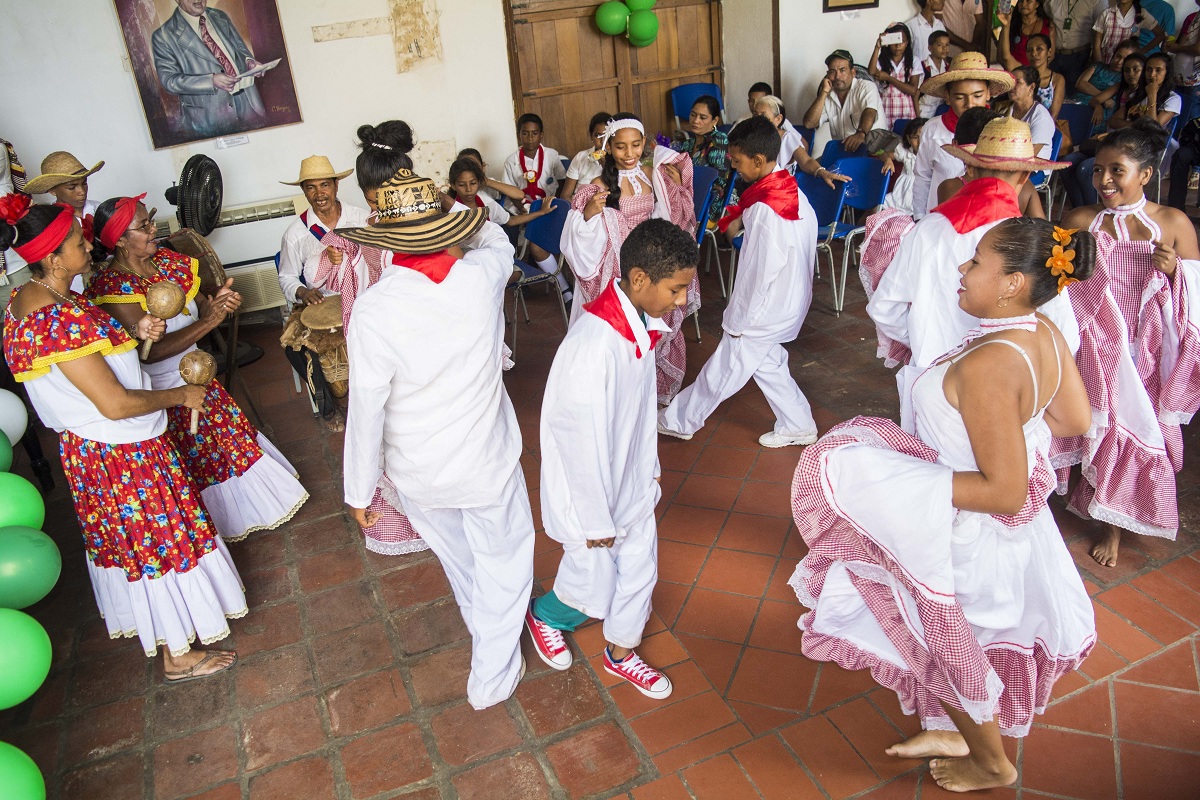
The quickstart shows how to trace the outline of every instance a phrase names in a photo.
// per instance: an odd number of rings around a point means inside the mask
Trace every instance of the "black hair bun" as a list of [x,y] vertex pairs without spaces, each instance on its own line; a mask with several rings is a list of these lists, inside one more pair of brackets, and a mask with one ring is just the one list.
[[0,252],[10,248],[16,240],[17,236],[16,228],[3,220],[0,220]]

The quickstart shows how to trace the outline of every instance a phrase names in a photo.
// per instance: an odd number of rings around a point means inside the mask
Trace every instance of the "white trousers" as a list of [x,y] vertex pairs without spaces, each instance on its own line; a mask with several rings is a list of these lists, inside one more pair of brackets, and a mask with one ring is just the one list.
[[478,711],[504,701],[514,692],[520,676],[520,639],[533,582],[534,527],[525,480],[518,462],[495,505],[475,508],[426,508],[402,496],[402,504],[415,530],[436,554],[448,578],[472,639],[471,667],[467,689],[468,702]]
[[701,429],[708,418],[722,402],[741,390],[751,378],[757,383],[776,417],[775,431],[782,434],[802,434],[817,430],[810,405],[788,369],[788,352],[778,343],[725,333],[693,383],[681,391],[663,413],[662,421],[669,430],[689,434]]
[[626,536],[610,548],[600,547],[588,549],[584,542],[564,546],[564,552],[554,584],[554,592],[563,603],[593,618],[602,619],[605,639],[616,646],[633,649],[639,645],[651,612],[652,594],[657,581],[657,533],[654,513],[652,508],[641,521],[629,527]]

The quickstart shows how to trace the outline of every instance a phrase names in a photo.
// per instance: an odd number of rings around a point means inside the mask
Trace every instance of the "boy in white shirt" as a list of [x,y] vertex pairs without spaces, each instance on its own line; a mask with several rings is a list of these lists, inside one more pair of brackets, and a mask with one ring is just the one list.
[[546,534],[563,544],[564,552],[553,590],[531,602],[525,621],[539,657],[553,669],[567,670],[573,659],[560,631],[573,631],[590,617],[604,619],[604,670],[628,681],[644,696],[663,700],[673,691],[669,677],[645,663],[635,652],[651,612],[651,596],[657,580],[657,542],[655,506],[660,496],[656,428],[657,391],[654,345],[669,328],[661,316],[686,303],[687,288],[694,275],[698,254],[695,238],[668,221],[652,218],[634,228],[619,252],[624,275],[607,286],[570,328],[555,357],[546,385],[541,417],[541,501]]
[[467,683],[467,701],[480,710],[511,697],[524,670],[520,637],[533,579],[534,526],[520,459],[522,448],[520,429],[501,377],[504,333],[503,296],[513,269],[513,249],[502,229],[487,220],[484,208],[444,213],[434,183],[402,168],[377,191],[379,218],[375,226],[337,230],[346,239],[389,251],[383,277],[357,297],[347,335],[352,368],[344,454],[344,498],[356,523],[365,528],[375,525],[379,513],[367,510],[383,472],[397,489],[399,505],[444,567],[472,641],[471,668]]
[[503,181],[521,189],[525,196],[527,205],[540,198],[553,198],[557,196],[560,185],[567,177],[558,151],[542,145],[543,125],[541,117],[527,112],[518,118],[517,129],[520,147],[504,161]]
[[687,440],[701,428],[718,405],[741,389],[752,377],[759,385],[777,419],[773,430],[759,437],[760,445],[772,448],[815,443],[818,434],[811,408],[788,369],[788,354],[782,344],[796,338],[811,303],[817,232],[816,216],[792,176],[776,163],[780,140],[774,124],[763,116],[746,121],[730,133],[728,150],[731,166],[750,186],[741,192],[738,204],[730,207],[717,227],[732,238],[743,227],[745,232],[738,267],[738,277],[722,321],[724,335],[692,385],[682,390],[659,416],[659,433]]
[[[943,30],[937,30],[929,35],[928,44],[928,57],[921,62],[924,74],[924,80],[943,73],[948,69],[951,40],[949,33]],[[919,93],[918,116],[929,120],[937,116],[937,108],[944,102],[942,98],[923,93]]]

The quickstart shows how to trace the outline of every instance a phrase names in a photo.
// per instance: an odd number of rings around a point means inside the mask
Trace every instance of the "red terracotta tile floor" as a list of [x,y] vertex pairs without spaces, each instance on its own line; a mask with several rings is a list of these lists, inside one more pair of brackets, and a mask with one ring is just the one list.
[[[642,654],[672,677],[676,691],[667,702],[650,701],[597,668],[603,637],[594,623],[572,637],[578,663],[566,673],[550,672],[527,650],[529,673],[512,700],[479,714],[464,704],[469,640],[439,564],[429,553],[389,558],[368,553],[341,504],[341,435],[324,435],[294,385],[277,343],[278,327],[268,324],[246,329],[267,354],[243,372],[270,434],[297,468],[313,497],[291,523],[230,547],[249,591],[252,613],[232,625],[240,662],[229,674],[178,686],[163,686],[160,667],[128,640],[109,641],[90,596],[76,524],[62,480],[48,499],[47,529],[64,550],[64,574],[53,594],[31,610],[53,637],[55,656],[51,677],[30,701],[0,715],[0,737],[28,751],[46,774],[50,797],[74,800],[203,798],[207,800],[609,798],[702,800],[943,797],[922,762],[890,759],[882,750],[919,728],[869,676],[803,658],[796,622],[802,610],[786,583],[805,548],[789,516],[788,489],[799,449],[764,451],[755,439],[772,424],[768,406],[753,385],[725,403],[690,443],[661,438],[660,580]],[[1059,520],[1095,604],[1101,641],[1082,669],[1058,682],[1054,701],[1025,742],[1008,742],[1022,781],[994,797],[1160,800],[1200,797],[1200,558],[1198,547],[1200,436],[1189,429],[1180,492],[1182,530],[1176,543],[1128,537],[1117,569],[1101,569],[1086,556],[1092,530],[1069,514]],[[846,312],[837,318],[828,311],[829,284],[821,279],[814,308],[799,338],[790,346],[792,371],[812,401],[822,429],[856,414],[896,415],[895,380],[874,357],[874,333],[852,279]],[[525,437],[524,467],[536,515],[538,498],[538,416],[545,376],[563,330],[556,302],[536,291],[529,300],[532,323],[518,322],[516,365],[505,377]],[[702,343],[688,323],[689,381],[717,343],[722,302],[714,278],[703,277]],[[534,568],[541,588],[549,589],[562,549],[539,531]],[[29,473],[21,453],[15,471]]]

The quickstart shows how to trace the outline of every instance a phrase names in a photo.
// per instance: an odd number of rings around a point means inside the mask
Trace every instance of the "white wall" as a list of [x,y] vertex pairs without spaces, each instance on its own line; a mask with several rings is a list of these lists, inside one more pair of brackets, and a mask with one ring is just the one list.
[[[103,158],[107,166],[89,180],[93,199],[149,191],[148,203],[158,207],[163,215],[174,212],[163,196],[187,158],[196,153],[210,154],[222,168],[227,206],[289,196],[296,191],[277,182],[295,178],[302,158],[315,153],[327,154],[339,169],[351,168],[357,153],[354,133],[358,125],[397,117],[411,123],[419,141],[452,140],[454,147],[476,146],[496,166],[516,146],[503,12],[500,0],[425,0],[428,8],[440,14],[443,60],[420,62],[409,73],[397,74],[391,38],[382,36],[314,43],[312,26],[388,15],[388,0],[277,0],[304,123],[251,133],[247,145],[218,151],[213,140],[154,151],[111,0],[0,0],[0,53],[4,54],[0,85],[0,135],[13,142],[30,175],[37,175],[42,157],[55,150],[69,150],[89,165]],[[228,262],[275,252],[284,220],[219,229],[211,238],[219,254]],[[361,205],[361,196],[352,178],[342,184],[342,199]],[[435,165],[443,174],[450,164]]]
[[772,0],[722,0],[723,51],[724,57],[727,122],[731,122],[749,113],[745,99],[749,86],[758,81],[773,83],[773,56],[770,37],[772,27],[771,12]]
[[780,0],[780,34],[782,97],[790,119],[797,124],[815,97],[818,86],[825,73],[824,59],[832,51],[839,48],[849,50],[857,63],[864,63],[870,58],[877,36],[893,21],[905,22],[920,10],[914,0],[880,0],[880,8],[838,13],[821,13],[822,0]]

